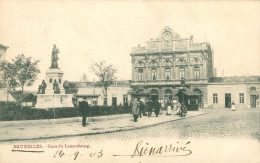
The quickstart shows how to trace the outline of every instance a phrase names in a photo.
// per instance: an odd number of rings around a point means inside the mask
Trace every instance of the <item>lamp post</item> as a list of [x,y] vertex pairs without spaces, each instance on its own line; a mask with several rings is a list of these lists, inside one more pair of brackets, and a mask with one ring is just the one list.
[[181,80],[181,84],[180,88],[182,97],[181,104],[181,116],[184,117],[185,117],[187,110],[187,109],[184,103],[184,89],[183,91],[184,87],[186,87],[185,83],[185,79],[183,77]]

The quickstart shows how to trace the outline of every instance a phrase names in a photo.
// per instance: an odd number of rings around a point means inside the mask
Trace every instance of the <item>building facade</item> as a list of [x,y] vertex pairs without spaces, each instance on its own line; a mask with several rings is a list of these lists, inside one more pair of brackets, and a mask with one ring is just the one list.
[[[104,99],[104,92],[103,88],[97,87],[96,87],[94,82],[81,81],[79,82],[73,82],[75,83],[77,88],[78,88],[78,92],[76,96],[77,98],[77,104],[78,106],[78,102],[83,100],[83,98],[87,98],[88,103],[92,106],[94,106],[99,105],[99,106],[103,105]],[[130,82],[128,81],[118,81],[108,87],[107,96],[107,105],[109,106],[113,106],[126,105],[130,104],[131,97],[130,94]]]
[[207,89],[208,79],[214,76],[213,51],[209,43],[205,42],[195,43],[193,41],[193,35],[188,38],[183,38],[178,34],[168,27],[166,26],[160,33],[156,39],[150,39],[145,47],[139,45],[136,47],[132,48],[131,54],[132,60],[132,74],[131,89],[133,96],[144,96],[140,98],[150,97],[154,100],[158,100],[162,103],[170,101],[176,97],[180,88],[181,81],[183,78],[190,92],[196,92],[200,94],[199,103],[200,107],[207,107]]
[[209,80],[208,87],[208,98],[209,108],[229,108],[231,103],[234,102],[238,108],[259,108],[260,83],[260,77],[258,76],[251,76],[247,77],[241,76],[240,77],[236,77],[212,78]]

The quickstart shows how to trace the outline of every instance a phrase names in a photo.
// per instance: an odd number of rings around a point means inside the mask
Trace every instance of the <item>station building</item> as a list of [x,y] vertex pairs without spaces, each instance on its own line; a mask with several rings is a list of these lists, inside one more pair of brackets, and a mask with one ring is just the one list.
[[[196,98],[192,101],[200,106],[198,107],[207,107],[208,102],[207,87],[209,78],[214,77],[213,51],[209,42],[193,42],[193,35],[188,38],[183,38],[177,33],[167,26],[160,32],[158,37],[154,39],[150,39],[145,46],[141,46],[133,47],[130,54],[132,58],[132,75],[131,88],[132,96],[136,97],[145,98],[149,97],[153,100],[159,100],[160,103],[166,103],[167,101],[171,101],[178,98],[178,92],[180,91],[182,78],[185,80],[185,92],[187,96]],[[191,103],[192,99],[186,101]]]

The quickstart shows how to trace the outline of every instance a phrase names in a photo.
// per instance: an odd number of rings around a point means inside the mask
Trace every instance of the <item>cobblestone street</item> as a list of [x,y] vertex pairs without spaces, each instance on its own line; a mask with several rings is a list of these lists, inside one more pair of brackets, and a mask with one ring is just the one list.
[[[214,137],[219,138],[223,137],[248,138],[252,138],[256,139],[260,142],[260,109],[239,109],[235,111],[231,111],[228,109],[203,109],[208,113],[200,116],[169,122],[159,125],[142,129],[133,130],[102,134],[82,136],[65,138],[61,138],[53,139],[53,141],[64,141],[68,140],[93,142],[100,142],[114,139],[117,140],[123,140],[151,138],[156,138],[164,137],[180,139],[181,138],[193,138]],[[47,139],[48,140],[41,140],[39,141],[43,143],[51,141]],[[28,142],[40,142],[37,140],[32,140]]]
[[244,110],[240,109],[235,111],[231,111],[228,109],[215,109],[213,110],[207,109],[208,114],[204,115],[176,121],[170,122],[160,125],[143,129],[133,130],[132,131],[120,132],[90,136],[83,137],[79,137],[79,139],[85,139],[89,141],[115,139],[123,139],[121,140],[140,138],[168,137],[173,138],[203,137],[236,137],[240,138],[245,137],[251,137],[256,139],[260,142],[260,109],[246,109]]
[[[5,149],[0,157],[4,162],[9,162],[10,159],[20,162],[19,158],[24,157],[31,160],[48,160],[48,162],[66,162],[71,161],[76,158],[78,162],[85,162],[86,159],[89,162],[136,162],[140,163],[151,162],[220,162],[259,162],[259,156],[258,152],[260,148],[260,109],[237,109],[235,112],[228,109],[203,109],[208,113],[203,115],[168,122],[151,127],[140,129],[101,134],[78,136],[74,136],[63,138],[41,139],[21,141],[15,141],[1,142],[1,148]],[[161,157],[159,155],[148,157],[131,157],[141,140],[143,147],[149,148],[154,147],[158,150],[161,145],[165,149],[165,145],[177,147],[184,146],[193,153],[185,157],[179,157],[171,156],[172,153],[163,153]],[[44,152],[38,154],[25,152],[12,152],[13,149],[20,150],[41,150]],[[38,145],[42,148],[14,148],[15,145]],[[90,149],[78,148],[66,148],[66,145],[79,145],[89,145]],[[92,157],[97,151],[102,158]],[[61,152],[65,155],[60,156]]]

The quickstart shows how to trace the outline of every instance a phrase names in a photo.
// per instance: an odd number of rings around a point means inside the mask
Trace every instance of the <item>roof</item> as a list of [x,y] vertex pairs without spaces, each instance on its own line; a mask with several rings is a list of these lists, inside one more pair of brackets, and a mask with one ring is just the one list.
[[[75,83],[75,84],[77,88],[92,87],[96,87],[96,83],[98,82],[81,81],[76,81],[78,82],[72,82]],[[116,87],[125,86],[129,86],[130,88],[130,82],[129,80],[126,80],[122,81],[116,81],[108,87]]]
[[209,79],[209,83],[240,83],[255,82],[260,82],[260,76],[233,76],[229,77],[213,77]]
[[3,49],[5,50],[10,47],[6,46],[3,46],[5,45],[0,44],[0,49]]
[[[23,100],[22,101],[24,102],[33,101],[35,97],[35,95],[31,92],[24,92],[23,95]],[[20,100],[22,96],[22,95],[21,91],[16,91],[14,92],[10,92],[10,94],[16,101],[20,101]]]

